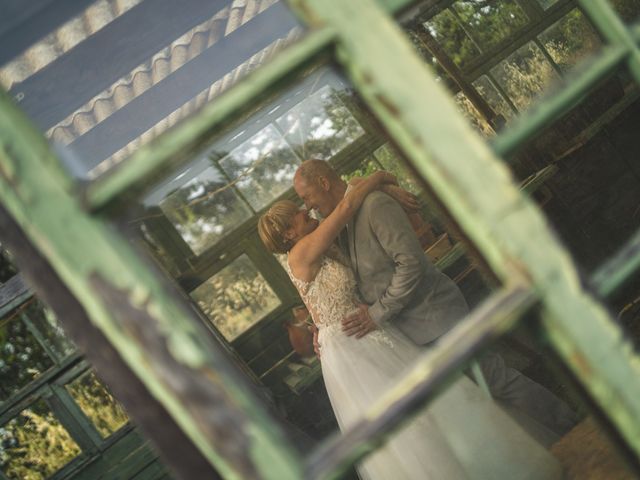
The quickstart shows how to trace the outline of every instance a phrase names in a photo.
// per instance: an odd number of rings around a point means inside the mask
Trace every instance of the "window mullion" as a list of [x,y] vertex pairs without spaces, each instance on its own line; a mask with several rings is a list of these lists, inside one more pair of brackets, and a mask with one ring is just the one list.
[[496,118],[496,114],[486,101],[479,94],[469,81],[468,82],[460,70],[442,49],[431,33],[421,26],[416,26],[415,32],[418,37],[423,43],[427,49],[436,59],[447,73],[456,83],[460,89],[490,124],[496,128],[495,122]]
[[542,53],[545,58],[549,63],[561,79],[565,76],[555,61],[548,52],[547,50],[538,39],[537,37],[533,39],[534,44],[540,49]]
[[78,407],[68,394],[63,386],[52,384],[48,386],[49,392],[44,398],[56,416],[78,444],[82,451],[90,456],[97,453],[100,440],[99,436],[87,418],[82,415]]
[[638,39],[634,37],[633,33],[627,28],[615,12],[607,0],[577,0],[583,11],[595,27],[598,32],[611,44],[618,45],[626,49],[628,53],[628,62],[630,70],[636,81],[640,83],[640,47],[638,44]]
[[62,360],[54,350],[50,346],[39,330],[32,322],[26,314],[23,311],[20,315],[20,319],[25,325],[30,333],[34,336],[37,341],[54,363],[55,367],[53,368],[59,368],[60,361]]
[[530,109],[521,116],[521,120],[504,131],[492,142],[494,151],[499,155],[504,157],[510,155],[522,144],[546,127],[550,121],[555,121],[567,112],[582,98],[586,92],[614,70],[625,59],[626,51],[619,46],[604,47],[602,53],[583,70],[575,71],[566,77],[565,87],[554,95],[540,102],[535,109]]
[[520,31],[490,49],[481,55],[471,63],[468,67],[464,69],[464,74],[469,78],[476,78],[484,74],[523,45],[535,38],[547,28],[575,8],[573,4],[567,2],[555,7],[551,13],[538,22],[531,22],[523,26]]

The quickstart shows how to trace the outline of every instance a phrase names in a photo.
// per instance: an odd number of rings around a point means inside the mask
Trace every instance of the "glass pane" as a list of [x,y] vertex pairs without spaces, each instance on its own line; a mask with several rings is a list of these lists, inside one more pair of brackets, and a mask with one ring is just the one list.
[[18,316],[14,314],[13,318],[3,321],[0,325],[0,397],[3,401],[36,378],[53,365],[52,360]]
[[597,51],[601,46],[601,42],[593,27],[579,10],[575,9],[542,33],[539,37],[540,41],[560,70],[564,72],[569,70],[585,58]]
[[81,453],[80,449],[64,427],[60,423],[43,400],[33,404],[0,428],[0,461],[3,473],[10,479],[23,480],[39,480],[48,478]]
[[[173,181],[182,182],[188,173],[192,178],[178,186],[173,188],[170,193],[159,202],[160,208],[195,254],[200,254],[252,215],[252,211],[238,195],[226,176],[216,166],[211,166],[209,161],[200,161],[197,165],[178,175]],[[163,191],[173,186],[172,182],[164,186]]]
[[453,62],[460,67],[464,67],[467,63],[478,55],[480,51],[462,27],[453,13],[447,9],[435,16],[430,20],[424,23],[424,26],[440,45]]
[[256,212],[291,187],[293,175],[300,162],[298,158],[281,135],[273,125],[269,125],[243,143],[220,161],[220,165]]
[[339,94],[333,87],[325,86],[278,118],[276,122],[284,133],[287,140],[296,150],[302,159],[316,158],[328,160],[348,145],[364,134],[364,131],[341,99]]
[[227,340],[231,341],[263,318],[281,304],[279,299],[264,278],[258,271],[246,255],[242,255],[229,265],[211,277],[192,292],[191,296],[211,321]]
[[539,47],[530,41],[491,70],[493,76],[520,111],[524,110],[534,102],[536,98],[546,90],[552,82],[560,78]]
[[459,110],[477,131],[484,136],[487,137],[493,136],[495,133],[489,124],[463,92],[458,92],[454,98]]
[[626,23],[637,22],[640,17],[640,0],[608,0],[611,5],[613,6],[616,11],[622,18]]
[[556,4],[559,0],[537,0],[537,1],[544,10],[545,10]]
[[417,195],[421,194],[423,190],[418,180],[409,170],[405,165],[400,155],[392,145],[388,143],[386,143],[373,152],[375,157],[385,170],[394,174],[398,180],[400,186]]
[[[18,100],[19,104],[50,140],[70,150],[66,156],[69,168],[76,176],[92,178],[104,172],[139,148],[229,89],[248,74],[268,62],[278,53],[301,37],[302,27],[284,3],[276,0],[262,0],[247,2],[210,2],[199,0],[168,2],[160,8],[155,2],[138,0],[104,0],[94,3],[58,27],[36,11],[32,16],[18,15],[21,28],[42,39],[31,45],[15,45],[17,55],[0,69],[0,84]],[[0,36],[1,42],[16,42],[29,35],[18,38]]]
[[507,101],[498,90],[489,77],[483,75],[473,82],[473,86],[489,105],[496,114],[500,114],[507,120],[511,119],[516,115]]
[[426,25],[418,24],[404,29],[416,51],[432,69],[437,81],[442,83],[450,88],[456,88],[456,84],[447,71],[442,66],[436,57],[431,52],[427,46],[429,40],[424,38],[427,34],[424,29],[431,29]]
[[51,310],[46,309],[40,302],[36,301],[31,303],[24,313],[38,330],[47,346],[60,359],[72,354],[76,350],[74,345],[66,336],[64,331]]
[[[425,191],[419,179],[410,169],[400,154],[389,142],[374,151],[374,157],[379,162],[383,169],[394,174],[398,180],[400,186],[420,197],[425,197]],[[421,212],[424,219],[434,226],[437,229],[441,229],[441,219],[437,218],[439,215],[433,210],[429,195],[426,201],[422,201],[422,208]],[[439,230],[440,234],[443,231]]]
[[89,372],[76,379],[65,387],[86,416],[90,419],[102,437],[106,438],[110,435],[118,430],[128,422],[128,418],[123,408],[112,396],[106,388],[97,378],[93,372]]
[[453,8],[461,20],[484,51],[506,39],[528,22],[528,17],[515,0],[507,0],[496,2],[490,2],[474,0],[462,0],[454,3]]

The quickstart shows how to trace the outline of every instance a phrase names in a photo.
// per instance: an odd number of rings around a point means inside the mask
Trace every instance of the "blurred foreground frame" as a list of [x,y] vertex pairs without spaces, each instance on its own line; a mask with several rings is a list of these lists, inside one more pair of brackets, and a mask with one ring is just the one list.
[[[580,81],[571,82],[496,135],[490,148],[464,121],[449,98],[387,15],[371,0],[290,1],[291,6],[311,29],[305,38],[215,102],[123,163],[114,173],[80,187],[65,173],[41,136],[3,94],[0,105],[0,195],[3,244],[12,252],[21,271],[60,320],[140,426],[149,435],[175,472],[185,478],[305,478],[305,470],[314,478],[334,476],[369,452],[431,397],[485,342],[507,332],[532,302],[540,304],[543,326],[552,346],[612,425],[636,463],[640,450],[640,380],[637,355],[603,305],[603,299],[626,283],[640,263],[638,233],[587,280],[581,278],[569,254],[554,236],[537,207],[520,192],[501,160],[560,116],[614,69],[626,64],[634,83],[640,81],[639,28],[625,25],[605,0],[583,0],[576,3],[610,46],[583,71]],[[487,304],[490,315],[474,317],[479,329],[464,352],[449,344],[421,360],[412,379],[407,379],[398,392],[410,385],[413,395],[396,404],[382,401],[376,420],[329,442],[305,463],[274,422],[224,348],[207,335],[183,297],[116,232],[101,213],[131,187],[202,143],[213,129],[313,57],[333,50],[355,87],[412,167],[423,177],[465,237],[501,281],[502,287]],[[408,7],[410,2],[387,0],[381,4],[391,12]],[[476,325],[467,322],[458,333]]]

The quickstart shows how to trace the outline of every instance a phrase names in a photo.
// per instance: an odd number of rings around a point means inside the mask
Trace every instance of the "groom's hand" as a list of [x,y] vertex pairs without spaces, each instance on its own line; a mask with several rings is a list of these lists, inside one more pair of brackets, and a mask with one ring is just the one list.
[[360,304],[357,311],[345,317],[342,321],[342,330],[349,336],[355,335],[356,338],[360,338],[372,331],[377,329],[377,325],[370,317],[368,311],[368,306],[364,304]]

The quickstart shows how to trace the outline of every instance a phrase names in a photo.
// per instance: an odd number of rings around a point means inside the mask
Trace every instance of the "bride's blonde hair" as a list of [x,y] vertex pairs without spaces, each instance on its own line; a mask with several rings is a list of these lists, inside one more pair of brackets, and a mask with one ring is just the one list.
[[291,226],[292,220],[295,215],[299,210],[298,206],[293,202],[289,200],[282,200],[273,204],[266,213],[261,216],[258,223],[258,232],[261,239],[268,250],[273,253],[287,253],[292,246],[291,240],[285,238],[285,231]]

